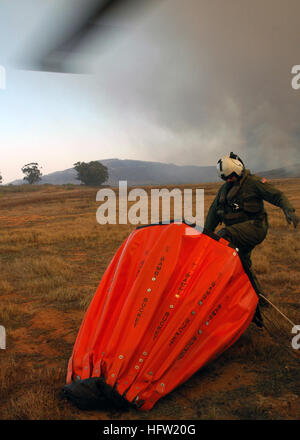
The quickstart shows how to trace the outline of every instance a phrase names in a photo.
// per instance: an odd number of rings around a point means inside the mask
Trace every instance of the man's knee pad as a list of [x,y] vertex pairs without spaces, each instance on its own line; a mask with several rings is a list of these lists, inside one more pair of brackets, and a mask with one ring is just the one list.
[[230,233],[229,232],[226,228],[223,228],[219,230],[216,234],[220,237],[226,239],[224,240],[232,241],[232,238]]

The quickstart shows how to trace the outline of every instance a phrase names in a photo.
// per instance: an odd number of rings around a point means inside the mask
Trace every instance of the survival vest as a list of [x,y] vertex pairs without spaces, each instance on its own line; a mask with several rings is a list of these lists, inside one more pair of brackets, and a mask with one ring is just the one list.
[[232,183],[226,182],[221,189],[218,200],[217,213],[220,219],[227,225],[231,225],[253,219],[260,220],[264,220],[267,214],[264,209],[263,200],[257,197],[254,191],[252,191],[251,178],[251,174],[249,170],[245,170],[242,177],[238,183],[239,184],[232,185]]

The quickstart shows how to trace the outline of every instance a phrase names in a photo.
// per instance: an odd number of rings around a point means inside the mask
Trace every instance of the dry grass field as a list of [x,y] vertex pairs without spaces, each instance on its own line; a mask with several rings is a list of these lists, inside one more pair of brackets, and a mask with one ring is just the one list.
[[[124,413],[113,411],[80,411],[61,398],[60,391],[65,382],[67,363],[79,328],[85,312],[105,270],[118,247],[135,227],[131,225],[99,225],[96,221],[96,211],[99,204],[96,200],[97,189],[68,185],[60,186],[40,185],[42,186],[0,187],[0,322],[7,330],[7,349],[0,351],[0,419],[95,419],[99,420],[146,419],[152,420],[233,419],[300,419],[299,353],[291,347],[291,326],[285,327],[288,334],[285,342],[275,328],[273,335],[251,324],[236,344],[215,361],[198,372],[186,382],[156,404],[151,412],[142,412],[132,409]],[[281,210],[266,203],[270,226],[267,238],[253,253],[253,265],[263,288],[271,300],[283,310],[296,324],[300,324],[300,230],[288,225]],[[284,191],[300,213],[300,179],[273,180],[276,186]],[[205,188],[205,205],[206,211],[220,184],[199,184],[190,187]],[[279,326],[284,327],[284,322],[277,317]]]

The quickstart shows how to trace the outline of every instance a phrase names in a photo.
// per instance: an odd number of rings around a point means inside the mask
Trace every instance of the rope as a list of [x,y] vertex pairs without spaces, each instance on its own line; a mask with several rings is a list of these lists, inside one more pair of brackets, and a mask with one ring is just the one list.
[[297,324],[294,323],[284,314],[269,300],[263,295],[261,294],[258,295],[263,298],[265,300],[278,312],[291,324],[294,326]]

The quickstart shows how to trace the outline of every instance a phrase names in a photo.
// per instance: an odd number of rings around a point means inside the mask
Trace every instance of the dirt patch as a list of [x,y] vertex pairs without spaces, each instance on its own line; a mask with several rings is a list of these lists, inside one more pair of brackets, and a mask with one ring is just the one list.
[[0,225],[5,226],[16,226],[23,225],[27,223],[39,222],[43,222],[48,221],[56,217],[52,216],[53,217],[46,216],[48,217],[37,215],[32,215],[28,216],[24,215],[26,216],[0,216]]

